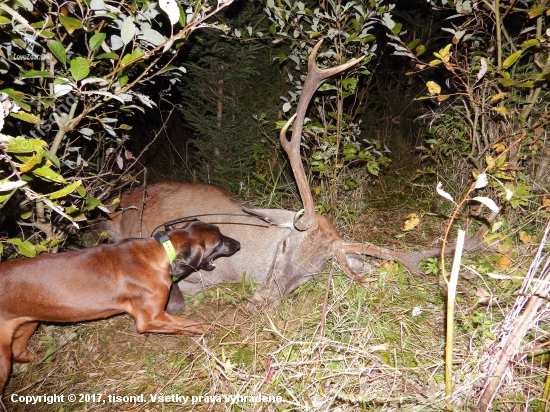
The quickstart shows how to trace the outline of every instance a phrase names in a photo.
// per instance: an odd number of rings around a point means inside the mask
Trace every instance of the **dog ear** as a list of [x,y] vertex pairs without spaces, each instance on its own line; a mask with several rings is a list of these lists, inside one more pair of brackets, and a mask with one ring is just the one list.
[[[202,253],[202,248],[199,248],[192,242],[185,241],[180,247],[178,251],[176,256],[176,260],[182,260],[188,263],[195,262],[201,262],[203,251]],[[196,249],[201,249],[200,252]]]
[[179,249],[177,253],[172,271],[172,275],[181,278],[186,276],[198,270],[202,262],[204,255],[204,251],[202,247],[198,247],[197,244],[190,242],[185,242]]

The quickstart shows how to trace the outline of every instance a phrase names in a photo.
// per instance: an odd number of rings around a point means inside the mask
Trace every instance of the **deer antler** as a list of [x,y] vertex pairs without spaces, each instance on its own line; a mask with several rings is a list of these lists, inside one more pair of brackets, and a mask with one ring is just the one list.
[[[424,274],[417,268],[421,261],[428,258],[437,257],[441,255],[441,247],[434,248],[429,250],[411,253],[400,252],[374,245],[370,243],[350,243],[340,240],[333,243],[334,252],[340,265],[346,274],[351,278],[360,282],[364,280],[352,271],[347,262],[346,258],[346,254],[352,254],[365,255],[383,259],[393,259],[397,260],[414,275],[420,275]],[[470,237],[465,241],[464,250],[471,251],[477,250],[482,244],[482,238],[485,232],[489,227],[491,222],[495,219],[498,213],[493,213],[487,218],[485,223]],[[445,251],[445,255],[450,255],[454,254],[456,247],[456,243],[446,245]]]
[[[308,64],[308,73],[302,89],[302,93],[298,102],[296,114],[290,118],[280,132],[280,141],[283,148],[288,155],[305,211],[303,217],[294,223],[295,228],[302,231],[318,227],[318,222],[315,216],[315,212],[313,199],[305,171],[301,160],[300,149],[301,137],[306,111],[313,94],[326,79],[355,65],[361,61],[364,57],[357,58],[346,63],[330,69],[320,69],[316,63],[316,57],[323,40],[320,40],[314,47],[309,57]],[[294,126],[290,141],[286,137],[286,132],[294,120]]]

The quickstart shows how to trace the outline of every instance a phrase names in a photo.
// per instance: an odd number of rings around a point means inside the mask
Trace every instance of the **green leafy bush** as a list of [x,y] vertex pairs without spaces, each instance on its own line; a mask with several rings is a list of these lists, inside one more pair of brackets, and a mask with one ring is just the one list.
[[[37,233],[46,240],[65,236],[59,228],[67,222],[75,228],[86,219],[87,213],[102,206],[102,202],[114,189],[135,178],[137,158],[124,145],[131,127],[122,118],[154,108],[154,89],[146,88],[164,77],[168,88],[178,81],[186,68],[172,65],[190,34],[199,27],[209,27],[224,31],[226,26],[208,21],[234,0],[220,2],[215,9],[200,0],[178,3],[172,0],[160,4],[138,0],[125,0],[114,5],[102,0],[62,3],[46,0],[33,2],[22,0],[0,2],[0,24],[3,34],[0,44],[0,72],[5,80],[0,91],[0,207],[6,207],[22,227],[31,229],[19,235],[24,238]],[[21,254],[30,256],[52,246],[51,242],[30,248],[29,241],[18,242],[12,238],[9,243],[16,246]]]

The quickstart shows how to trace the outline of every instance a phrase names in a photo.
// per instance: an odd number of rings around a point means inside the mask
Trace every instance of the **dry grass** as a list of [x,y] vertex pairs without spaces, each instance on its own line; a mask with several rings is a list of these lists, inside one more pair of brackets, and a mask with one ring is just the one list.
[[[4,395],[8,411],[173,411],[180,410],[203,411],[439,411],[445,408],[444,368],[445,290],[437,278],[413,278],[396,263],[387,262],[377,268],[377,281],[364,285],[351,282],[343,273],[337,270],[330,286],[326,327],[321,334],[320,326],[327,275],[309,282],[285,300],[277,310],[252,316],[243,309],[253,291],[251,284],[227,285],[187,298],[187,316],[196,320],[206,320],[219,326],[214,333],[198,338],[136,333],[131,317],[123,316],[79,325],[42,327],[31,340],[30,347],[40,361],[25,366],[17,365]],[[505,315],[512,309],[522,279],[495,279],[486,273],[522,276],[530,265],[536,245],[539,225],[530,225],[534,243],[515,242],[504,252],[514,260],[512,265],[498,269],[499,258],[503,253],[502,245],[516,237],[519,228],[509,228],[507,236],[492,238],[486,253],[466,257],[463,263],[477,272],[465,270],[459,280],[455,327],[453,404],[456,410],[469,410],[474,406],[485,377],[482,362],[494,341]],[[377,185],[348,200],[357,212],[352,219],[339,219],[344,237],[358,240],[365,236],[375,243],[406,249],[411,245],[430,247],[441,234],[446,220],[427,214],[417,230],[401,232],[402,219],[410,212],[442,211],[442,202],[430,196],[414,196],[425,192],[422,181],[411,184],[415,172],[395,170],[394,187]],[[495,399],[494,410],[508,411],[545,410],[545,403],[541,400],[548,364],[546,346],[519,356]],[[13,394],[28,396],[63,394],[102,394],[101,401],[27,405],[9,401]],[[525,342],[531,348],[549,340],[549,324],[543,319],[531,327]],[[225,401],[224,395],[280,397],[278,402]],[[151,401],[150,395],[172,395],[189,396],[188,403]],[[134,396],[143,394],[145,402],[111,402],[107,395]],[[203,398],[191,404],[192,396]]]
[[[416,404],[442,389],[424,380],[425,368],[429,363],[433,373],[441,373],[441,358],[425,357],[424,352],[440,353],[421,337],[435,333],[441,336],[443,319],[436,308],[441,306],[441,298],[430,298],[425,291],[429,284],[419,283],[401,292],[394,284],[397,274],[389,274],[371,287],[353,286],[343,274],[335,277],[324,336],[318,335],[324,286],[324,278],[312,282],[303,290],[286,300],[277,311],[252,317],[238,309],[244,293],[240,288],[223,288],[202,294],[200,304],[188,314],[195,319],[205,318],[219,325],[217,332],[198,339],[156,335],[139,335],[134,331],[132,319],[126,316],[75,326],[43,328],[32,338],[30,348],[42,358],[55,351],[48,359],[16,370],[6,391],[5,399],[10,410],[60,410],[60,404],[28,407],[9,402],[11,395],[68,394],[114,394],[122,396],[178,393],[185,396],[248,395],[262,394],[282,397],[282,403],[238,403],[242,410],[333,410],[336,406],[346,410],[362,405],[375,405],[384,411],[399,405]],[[171,410],[177,403],[106,404],[64,404],[64,410]],[[225,402],[211,403],[199,402],[189,410],[235,410]],[[413,317],[410,311],[415,304],[425,308],[421,315]],[[426,306],[426,299],[437,302]],[[190,298],[188,303],[192,306],[196,298]]]
[[[77,410],[112,411],[188,410],[207,411],[251,411],[300,410],[314,411],[397,410],[444,410],[444,404],[444,297],[439,282],[410,277],[395,265],[379,269],[379,280],[366,286],[351,283],[342,273],[337,273],[332,282],[326,326],[322,336],[319,330],[326,276],[311,282],[286,300],[276,311],[252,316],[241,310],[251,291],[241,285],[216,289],[188,298],[189,318],[209,320],[219,326],[217,332],[201,338],[193,338],[150,334],[138,335],[129,316],[121,316],[106,320],[73,326],[50,326],[42,329],[32,338],[30,346],[42,361],[16,368],[5,394],[8,409],[14,411],[70,411]],[[475,280],[462,282],[455,348],[455,385],[454,403],[458,410],[469,410],[481,382],[480,361],[506,308],[498,299],[488,306],[478,306],[474,291],[477,284]],[[526,357],[518,362],[514,379],[505,385],[498,400],[501,410],[526,410],[541,393],[546,372],[540,358]],[[193,405],[171,402],[150,402],[150,395],[177,394],[184,396],[261,395],[281,396],[281,402],[250,403],[246,402],[226,403],[223,398],[198,401]],[[102,394],[104,402],[25,405],[10,402],[11,395],[72,394]],[[145,395],[145,403],[109,402],[108,395],[128,396]],[[547,334],[539,332],[539,338]]]

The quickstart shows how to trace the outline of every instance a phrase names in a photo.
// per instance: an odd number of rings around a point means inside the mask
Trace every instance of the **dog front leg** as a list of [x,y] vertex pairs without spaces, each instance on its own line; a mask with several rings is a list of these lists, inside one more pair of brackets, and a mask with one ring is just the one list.
[[178,313],[183,313],[185,310],[185,302],[182,294],[177,284],[173,283],[171,286],[167,304],[165,310],[166,312],[172,315]]
[[20,363],[28,363],[32,361],[35,356],[27,350],[27,346],[28,342],[32,335],[35,331],[38,325],[38,322],[30,322],[25,324],[24,324],[17,329],[16,330],[13,336],[12,345],[13,361]]
[[151,315],[143,312],[132,314],[136,322],[136,328],[139,333],[144,333],[148,332],[159,333],[193,335],[201,335],[207,332],[213,328],[211,325],[203,323],[199,323],[185,317],[175,316],[169,314],[164,311],[154,315]]

